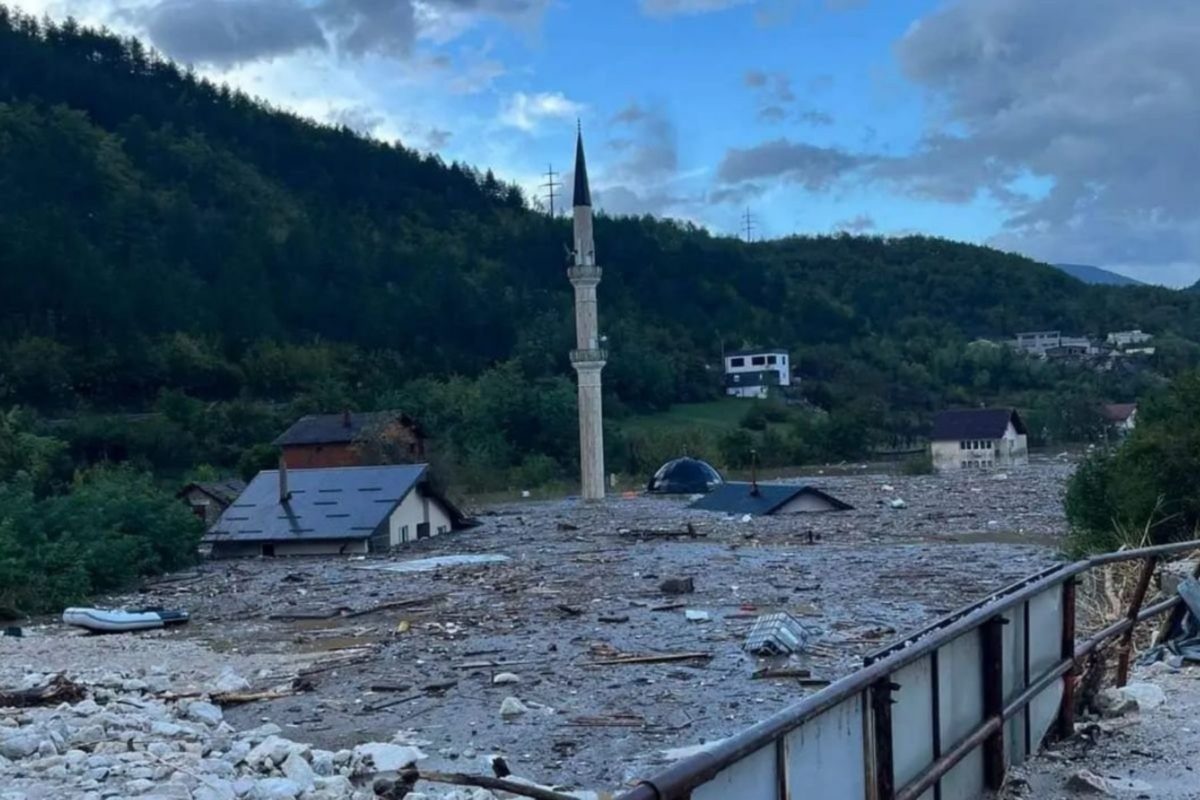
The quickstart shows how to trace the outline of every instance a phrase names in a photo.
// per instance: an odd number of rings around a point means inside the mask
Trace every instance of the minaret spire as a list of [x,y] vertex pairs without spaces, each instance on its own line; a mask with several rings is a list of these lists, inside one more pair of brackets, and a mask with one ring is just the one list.
[[573,215],[574,252],[567,274],[575,293],[576,347],[569,355],[577,374],[582,492],[583,499],[591,501],[604,499],[605,493],[601,374],[607,356],[598,332],[597,287],[603,274],[596,262],[593,235],[593,217],[581,128],[578,121],[574,180]]

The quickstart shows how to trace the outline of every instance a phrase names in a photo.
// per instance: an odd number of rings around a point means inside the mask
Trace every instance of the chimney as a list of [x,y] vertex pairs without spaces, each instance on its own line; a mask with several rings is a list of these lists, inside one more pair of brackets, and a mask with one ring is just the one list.
[[348,408],[343,411],[343,428],[350,429],[352,425],[351,420],[351,412]]
[[279,500],[280,504],[286,504],[291,499],[291,493],[288,487],[287,467],[285,457],[280,457],[278,472],[279,482]]

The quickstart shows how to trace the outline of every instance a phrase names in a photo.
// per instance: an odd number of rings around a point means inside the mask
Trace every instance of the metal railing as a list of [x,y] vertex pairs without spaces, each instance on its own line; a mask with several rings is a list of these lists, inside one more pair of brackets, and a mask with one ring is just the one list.
[[[1023,762],[1052,730],[1062,738],[1074,732],[1074,676],[1082,659],[1119,636],[1117,684],[1127,682],[1134,630],[1137,623],[1178,607],[1177,595],[1142,608],[1156,566],[1167,556],[1200,548],[1200,540],[1108,554],[1048,569],[954,613],[867,657],[862,669],[703,752],[677,762],[620,796],[618,800],[786,800],[803,797],[824,800],[970,800],[1001,786],[1008,766]],[[1076,642],[1075,590],[1079,576],[1098,566],[1140,560],[1143,566],[1126,617],[1084,640]]]

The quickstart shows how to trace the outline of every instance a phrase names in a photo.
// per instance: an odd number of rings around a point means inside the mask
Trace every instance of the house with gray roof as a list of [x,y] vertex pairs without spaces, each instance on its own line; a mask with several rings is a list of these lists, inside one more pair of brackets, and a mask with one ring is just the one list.
[[353,467],[337,467],[290,470],[282,463],[281,469],[261,471],[207,532],[202,542],[210,546],[212,557],[311,555],[349,555],[381,552],[470,525],[461,512],[430,483],[427,464]]
[[804,484],[770,484],[729,482],[718,486],[710,493],[691,504],[690,508],[736,515],[746,515],[757,516],[851,510],[852,506],[810,485]]
[[425,435],[419,424],[409,416],[399,411],[355,412],[347,410],[340,413],[306,415],[297,420],[273,442],[281,451],[287,466],[292,469],[353,466],[394,463],[417,463],[425,458]]
[[1009,408],[943,410],[935,417],[931,437],[931,454],[934,467],[940,471],[1004,468],[1028,464],[1027,427],[1017,411]]
[[177,497],[186,502],[196,516],[209,526],[216,522],[220,515],[246,489],[246,482],[236,478],[227,478],[214,481],[197,481],[189,483],[177,492]]

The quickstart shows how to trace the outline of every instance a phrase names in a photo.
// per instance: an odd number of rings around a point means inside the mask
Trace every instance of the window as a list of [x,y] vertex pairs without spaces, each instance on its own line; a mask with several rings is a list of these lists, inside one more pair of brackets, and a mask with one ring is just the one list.
[[985,444],[986,449],[990,450],[994,448],[994,442],[990,440],[988,440]]
[[401,542],[408,542],[409,526],[405,525],[401,529]]
[[967,442],[965,441],[960,441],[960,450],[966,450],[967,448]]
[[760,366],[765,365],[767,359],[763,356],[756,356],[751,359],[752,365],[756,366]]
[[730,359],[730,368],[740,368],[745,366],[745,359],[740,357]]
[[767,365],[777,365],[777,356],[773,355],[769,355],[771,356],[767,356]]

